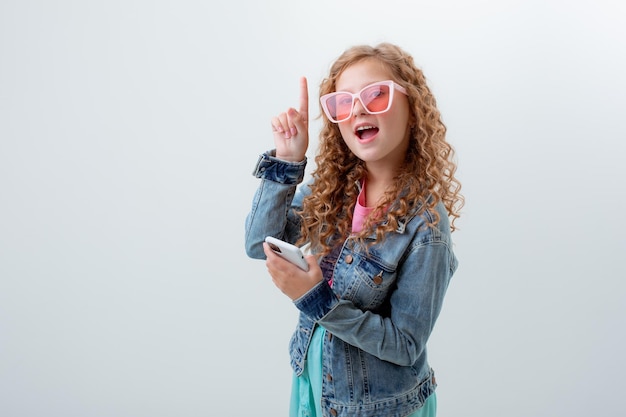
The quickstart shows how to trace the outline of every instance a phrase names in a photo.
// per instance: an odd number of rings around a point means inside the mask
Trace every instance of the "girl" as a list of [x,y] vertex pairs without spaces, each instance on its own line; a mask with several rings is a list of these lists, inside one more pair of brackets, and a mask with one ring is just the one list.
[[[254,174],[262,179],[246,221],[246,251],[250,257],[264,259],[274,283],[299,309],[299,322],[290,342],[290,360],[294,372],[290,416],[348,416],[379,417],[434,416],[436,412],[435,376],[427,361],[426,345],[442,305],[447,286],[458,264],[452,249],[451,233],[463,202],[453,160],[453,150],[445,139],[446,130],[421,70],[416,67],[411,56],[395,45],[385,43],[375,46],[356,46],[345,51],[332,66],[329,75],[320,85],[320,102],[324,115],[319,151],[311,180],[297,189],[303,179],[308,145],[308,94],[306,78],[301,80],[300,109],[291,108],[271,120],[275,149],[260,156]],[[300,245],[307,244],[312,255],[305,257],[310,267],[306,272],[275,254],[263,241],[269,235]]]

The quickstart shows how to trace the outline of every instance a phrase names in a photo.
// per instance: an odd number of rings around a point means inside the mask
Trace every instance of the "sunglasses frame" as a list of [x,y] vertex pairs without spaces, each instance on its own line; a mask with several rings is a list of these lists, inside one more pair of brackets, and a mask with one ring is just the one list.
[[[370,84],[361,89],[358,93],[354,93],[343,91],[338,91],[321,96],[320,99],[321,105],[326,115],[331,122],[338,123],[348,120],[352,116],[356,99],[358,98],[367,114],[379,114],[384,113],[390,110],[393,101],[394,93],[394,89],[405,95],[408,95],[406,89],[392,80],[385,80]],[[377,85],[387,85],[389,88],[389,103],[385,110],[373,112],[368,109],[363,102],[360,95],[366,90]],[[330,98],[340,94],[348,94],[352,99],[351,110],[346,118],[339,120],[332,118],[327,103]]]

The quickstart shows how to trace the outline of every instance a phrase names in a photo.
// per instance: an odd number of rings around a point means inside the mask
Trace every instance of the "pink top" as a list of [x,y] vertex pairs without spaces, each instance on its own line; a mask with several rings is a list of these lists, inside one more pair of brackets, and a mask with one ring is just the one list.
[[352,233],[359,233],[363,228],[364,222],[366,217],[372,212],[374,208],[365,206],[366,202],[365,185],[365,180],[363,180],[361,190],[358,197],[354,210],[352,224]]

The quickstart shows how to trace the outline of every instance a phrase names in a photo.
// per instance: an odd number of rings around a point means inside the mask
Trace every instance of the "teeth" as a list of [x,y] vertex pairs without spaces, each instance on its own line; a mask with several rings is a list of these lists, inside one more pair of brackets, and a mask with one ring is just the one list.
[[375,129],[375,126],[367,125],[369,126],[361,126],[356,129],[357,132],[366,130],[371,129]]

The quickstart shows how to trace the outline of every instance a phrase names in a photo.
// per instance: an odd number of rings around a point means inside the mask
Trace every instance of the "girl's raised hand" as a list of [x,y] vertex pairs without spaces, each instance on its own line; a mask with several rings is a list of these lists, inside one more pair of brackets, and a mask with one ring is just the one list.
[[292,162],[299,162],[304,160],[308,145],[308,122],[309,118],[308,109],[308,92],[307,79],[303,76],[300,80],[300,92],[299,109],[291,108],[275,117],[271,121],[276,151],[276,158]]

